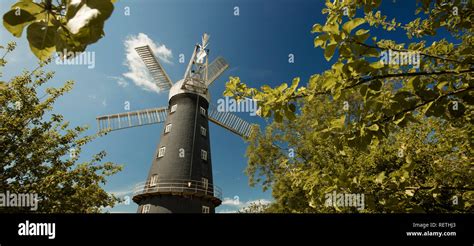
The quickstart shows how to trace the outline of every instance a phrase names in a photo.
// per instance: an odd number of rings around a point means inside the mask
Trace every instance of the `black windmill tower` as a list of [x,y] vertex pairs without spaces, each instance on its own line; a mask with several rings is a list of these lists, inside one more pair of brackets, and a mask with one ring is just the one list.
[[228,112],[219,112],[210,103],[210,96],[208,88],[229,66],[225,60],[221,57],[216,58],[212,63],[208,65],[208,47],[209,35],[203,34],[202,43],[195,46],[191,59],[184,74],[184,78],[173,84],[163,68],[153,54],[149,46],[145,46],[134,48],[142,59],[160,89],[164,91],[169,89],[169,107],[154,108],[97,117],[99,131],[110,131],[139,126],[164,122],[164,130],[162,134],[146,181],[135,187],[133,201],[139,205],[137,213],[214,213],[216,207],[222,203],[222,190],[213,184],[212,165],[209,126],[210,121],[244,138],[250,135],[255,126]]

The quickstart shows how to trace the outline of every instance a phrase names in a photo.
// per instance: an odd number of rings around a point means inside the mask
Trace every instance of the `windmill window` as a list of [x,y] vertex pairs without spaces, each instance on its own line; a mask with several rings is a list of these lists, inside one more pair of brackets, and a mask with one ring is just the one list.
[[206,178],[202,178],[202,182],[203,188],[206,192],[208,188],[208,179]]
[[208,214],[210,210],[208,206],[202,206],[202,213],[207,214]]
[[171,106],[171,108],[170,113],[171,113],[175,112],[177,108],[177,104],[175,104]]
[[165,153],[165,149],[167,148],[164,147],[162,147],[159,149],[158,158],[163,157]]
[[151,179],[150,184],[150,186],[156,186],[158,182],[158,175],[156,174],[154,174]]
[[202,136],[206,136],[206,131],[208,130],[204,127],[202,126],[201,125],[200,130]]
[[201,159],[205,161],[207,161],[207,151],[201,149]]
[[206,116],[206,109],[202,107],[200,107],[200,111],[201,115]]
[[149,213],[151,206],[152,205],[146,204],[148,205],[144,205],[142,209],[142,213]]
[[165,133],[169,133],[171,130],[172,124],[167,124],[165,128]]

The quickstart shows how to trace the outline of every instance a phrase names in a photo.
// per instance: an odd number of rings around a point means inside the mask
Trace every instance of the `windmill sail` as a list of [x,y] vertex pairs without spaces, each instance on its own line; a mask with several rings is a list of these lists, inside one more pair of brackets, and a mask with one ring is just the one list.
[[163,107],[159,108],[146,109],[137,111],[101,116],[97,117],[98,127],[99,131],[113,131],[128,128],[139,126],[159,123],[164,122],[167,116],[167,107]]
[[205,85],[209,87],[229,66],[229,65],[225,60],[225,59],[221,57],[217,57],[208,67],[208,80]]
[[144,46],[143,46],[135,48],[138,54],[145,64],[151,75],[158,86],[161,90],[169,90],[172,86],[173,85],[169,77],[161,65],[153,54],[153,53],[148,45]]
[[209,120],[214,123],[240,136],[244,138],[249,137],[251,133],[255,130],[256,124],[251,124],[237,116],[231,113],[225,112],[220,112],[214,108],[209,107]]

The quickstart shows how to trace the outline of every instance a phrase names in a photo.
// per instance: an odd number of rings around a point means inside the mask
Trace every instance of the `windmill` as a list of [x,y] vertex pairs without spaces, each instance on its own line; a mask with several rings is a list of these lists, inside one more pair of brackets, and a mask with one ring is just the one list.
[[195,44],[192,56],[182,79],[173,84],[171,80],[148,45],[135,48],[159,88],[163,91],[169,90],[169,106],[122,113],[97,117],[99,131],[111,131],[151,124],[164,123],[164,129],[157,147],[147,179],[135,187],[133,201],[139,205],[137,212],[142,213],[214,213],[216,207],[222,203],[222,190],[213,183],[212,166],[210,144],[209,121],[214,123],[244,138],[248,137],[255,129],[255,126],[228,112],[219,112],[216,107],[210,105],[210,96],[208,88],[229,66],[225,60],[221,57],[216,58],[212,63],[208,64],[209,49],[207,47],[209,43],[209,35],[203,34],[201,44]]

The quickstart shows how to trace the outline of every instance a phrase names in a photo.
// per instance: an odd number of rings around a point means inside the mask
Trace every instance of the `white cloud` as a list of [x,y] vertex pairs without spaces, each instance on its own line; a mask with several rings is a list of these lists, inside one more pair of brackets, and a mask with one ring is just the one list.
[[107,106],[107,102],[106,99],[103,99],[102,104],[103,107],[106,107]]
[[132,80],[134,84],[143,89],[148,91],[152,91],[158,93],[161,91],[150,75],[148,70],[143,62],[134,49],[139,46],[149,45],[154,55],[164,62],[170,64],[172,64],[171,60],[173,56],[172,51],[163,44],[156,43],[145,34],[140,32],[138,35],[134,35],[128,36],[124,43],[126,56],[125,65],[129,68],[128,72],[123,74],[123,76]]
[[234,197],[233,199],[228,197],[225,197],[222,202],[222,205],[237,206],[241,206],[242,204],[242,203],[238,198]]
[[133,192],[133,190],[131,189],[123,189],[125,190],[121,190],[109,192],[111,194],[115,195],[117,197],[123,197],[127,195],[131,195]]
[[251,205],[251,204],[264,205],[269,204],[272,202],[271,201],[264,199],[249,200],[244,202],[240,201],[238,198],[238,196],[234,196],[234,198],[230,198],[228,197],[224,198],[221,205],[223,207],[219,207],[216,211],[216,213],[238,213]]
[[138,182],[138,183],[133,184],[126,187],[122,187],[121,189],[113,191],[108,191],[109,194],[112,194],[118,197],[122,197],[128,195],[132,195],[132,194],[134,190],[137,185],[143,184],[142,182]]
[[216,211],[216,213],[238,213],[238,211],[236,210],[231,210],[223,209],[225,210]]
[[126,79],[120,76],[108,76],[107,78],[111,79],[117,82],[117,85],[124,88],[128,86],[130,84],[125,80]]
[[[85,3],[77,12],[73,18],[68,21],[67,26],[71,33],[76,34],[80,31],[80,29],[86,25],[93,19],[97,17],[100,13],[97,9],[93,9],[89,8]],[[76,3],[81,1],[74,1],[75,5],[79,3]]]
[[[223,207],[224,206],[231,207],[238,210],[239,209],[244,208],[249,206],[253,203],[265,205],[271,203],[271,201],[264,199],[249,200],[245,202],[239,200],[238,196],[234,196],[234,198],[225,197],[222,202]],[[220,212],[227,211],[225,210],[224,210]],[[229,210],[232,211],[234,210]]]

